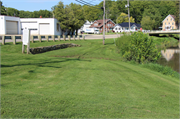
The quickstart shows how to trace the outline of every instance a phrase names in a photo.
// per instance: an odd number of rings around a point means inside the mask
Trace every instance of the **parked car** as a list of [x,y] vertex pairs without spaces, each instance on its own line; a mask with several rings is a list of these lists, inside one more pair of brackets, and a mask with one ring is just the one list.
[[81,31],[81,35],[82,34],[86,31]]
[[99,30],[94,30],[94,34],[100,34]]

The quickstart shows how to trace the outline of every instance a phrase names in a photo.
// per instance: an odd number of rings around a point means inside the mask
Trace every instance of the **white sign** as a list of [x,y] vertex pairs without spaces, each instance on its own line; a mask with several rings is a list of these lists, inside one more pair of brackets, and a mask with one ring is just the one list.
[[23,31],[23,45],[29,45],[27,44],[31,41],[29,41],[30,39],[29,40],[30,35],[29,37],[30,33],[29,35],[29,29],[26,27]]

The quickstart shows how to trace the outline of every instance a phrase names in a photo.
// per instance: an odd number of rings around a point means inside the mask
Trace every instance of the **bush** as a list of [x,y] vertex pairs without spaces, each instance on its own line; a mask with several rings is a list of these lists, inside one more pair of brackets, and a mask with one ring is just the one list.
[[149,64],[144,64],[141,66],[152,70],[155,71],[159,72],[165,75],[170,75],[168,76],[174,77],[179,79],[179,73],[175,71],[171,68],[167,66],[161,66],[160,64],[148,63]]
[[[135,32],[130,36],[124,35],[124,37],[117,40],[117,46],[119,47],[124,58],[129,61],[133,60],[139,63],[152,62],[156,61],[161,57],[161,53],[159,52],[158,51],[154,43],[153,44],[153,39],[146,34],[144,34],[141,32]],[[123,39],[125,40],[122,40]]]
[[127,51],[129,50],[131,40],[131,36],[129,35],[124,34],[123,36],[119,37],[116,41],[116,45],[120,50],[122,55]]

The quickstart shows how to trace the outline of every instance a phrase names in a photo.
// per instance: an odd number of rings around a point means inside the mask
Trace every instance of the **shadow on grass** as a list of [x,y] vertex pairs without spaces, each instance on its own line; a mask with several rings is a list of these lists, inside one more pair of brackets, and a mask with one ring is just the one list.
[[9,65],[5,65],[1,64],[2,69],[4,67],[8,67],[21,66],[30,65],[34,65],[40,67],[46,67],[57,68],[61,68],[63,67],[51,66],[46,65],[48,64],[59,63],[64,62],[71,61],[75,60],[73,61],[86,61],[91,62],[91,60],[83,60],[79,58],[75,58],[77,59],[66,59],[62,61],[49,61],[38,63],[29,63],[23,64]]

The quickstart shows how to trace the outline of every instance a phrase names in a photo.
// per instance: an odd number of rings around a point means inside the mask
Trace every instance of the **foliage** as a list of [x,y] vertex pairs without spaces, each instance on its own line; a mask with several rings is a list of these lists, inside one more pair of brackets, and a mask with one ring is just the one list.
[[[118,18],[117,17],[116,23],[120,23],[118,24],[125,22],[129,22],[129,20],[128,15],[124,13],[121,13]],[[134,23],[134,19],[131,15],[130,20],[130,22],[133,23]]]
[[152,26],[154,26],[153,23],[154,25],[156,21],[151,19],[149,16],[146,16],[142,18],[141,25],[143,29],[148,30],[153,30],[154,27]]
[[0,1],[1,9],[1,15],[6,15],[7,14],[6,11],[5,6],[4,8],[3,3],[4,2]]
[[171,68],[167,66],[163,66],[159,64],[151,63],[146,63],[148,64],[144,64],[141,66],[152,70],[155,71],[162,73],[162,74],[177,78],[178,80],[179,78],[179,73],[175,71]]
[[[129,61],[133,60],[139,63],[152,62],[156,61],[160,58],[161,54],[155,46],[155,43],[154,45],[152,37],[148,37],[148,35],[146,34],[141,33],[143,32],[136,32],[134,33],[129,37],[127,41],[126,40],[120,41],[116,41],[119,42],[120,42],[122,46],[120,47],[119,47],[122,52],[123,57],[127,60]],[[119,39],[117,40],[121,40],[123,39]],[[125,42],[124,44],[122,43]],[[125,46],[122,45],[127,45]]]
[[116,41],[116,46],[119,48],[122,55],[125,54],[126,51],[129,51],[131,39],[131,36],[130,35],[126,35],[125,32],[122,32],[123,36],[119,37]]

